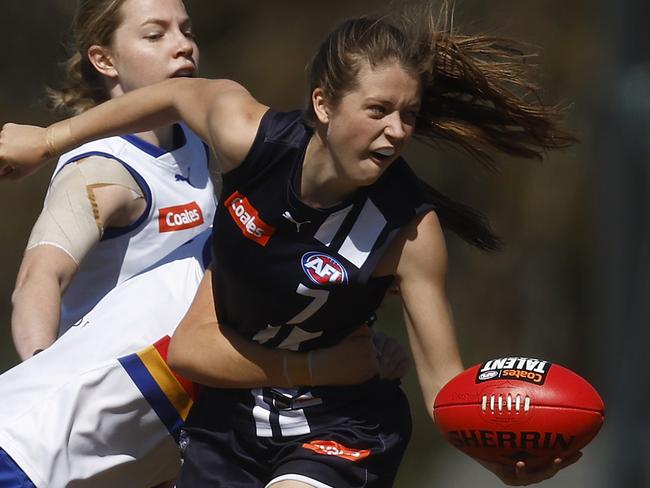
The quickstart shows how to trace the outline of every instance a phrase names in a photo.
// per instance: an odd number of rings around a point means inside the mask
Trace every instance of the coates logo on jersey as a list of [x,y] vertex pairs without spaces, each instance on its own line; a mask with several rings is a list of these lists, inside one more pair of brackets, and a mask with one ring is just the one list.
[[159,230],[161,233],[178,231],[195,227],[202,225],[204,221],[203,215],[200,207],[196,202],[192,202],[182,205],[164,208],[160,209],[159,216]]
[[303,443],[302,447],[321,455],[333,456],[355,462],[359,461],[368,457],[372,454],[370,450],[361,450],[347,447],[335,441],[323,440],[315,440],[308,443]]
[[336,260],[330,256],[317,252],[309,252],[304,254],[301,260],[303,270],[310,280],[319,285],[336,284],[346,284],[348,279],[347,272],[343,266]]
[[245,196],[236,190],[226,201],[225,204],[234,222],[240,229],[243,235],[247,238],[265,247],[275,230],[275,228],[267,224],[260,218],[259,213]]

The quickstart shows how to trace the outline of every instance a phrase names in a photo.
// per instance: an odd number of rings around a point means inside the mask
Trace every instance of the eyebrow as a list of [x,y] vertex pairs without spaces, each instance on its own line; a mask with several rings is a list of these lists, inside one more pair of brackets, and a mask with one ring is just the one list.
[[[167,25],[172,23],[168,20],[161,19],[159,18],[152,17],[147,19],[141,23],[141,27],[151,24],[162,25]],[[188,17],[179,22],[179,26],[192,26],[192,19]]]
[[[375,103],[384,104],[392,106],[395,106],[395,103],[387,99],[375,97],[376,96],[370,96],[365,99],[366,103]],[[407,109],[417,109],[420,105],[420,101],[413,101],[406,104],[405,107]]]

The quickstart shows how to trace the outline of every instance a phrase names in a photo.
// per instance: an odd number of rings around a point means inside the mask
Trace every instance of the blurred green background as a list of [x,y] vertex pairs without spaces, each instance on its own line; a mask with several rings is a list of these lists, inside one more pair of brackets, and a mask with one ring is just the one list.
[[[650,372],[646,362],[650,336],[650,48],[646,31],[650,12],[647,0],[459,0],[454,21],[460,31],[508,36],[539,46],[539,80],[545,89],[545,100],[569,105],[566,124],[582,142],[566,151],[550,154],[543,163],[504,159],[499,173],[490,173],[458,154],[413,147],[408,157],[419,173],[447,195],[483,210],[507,246],[498,254],[483,254],[448,236],[450,259],[449,288],[463,356],[467,366],[495,357],[510,355],[536,356],[565,365],[588,378],[603,395],[608,408],[606,425],[578,463],[544,484],[548,487],[650,488]],[[283,110],[301,106],[305,93],[305,65],[320,40],[339,20],[381,7],[383,2],[364,0],[296,1],[186,0],[201,46],[202,75],[209,77],[229,77],[242,82],[259,100]],[[45,124],[56,119],[43,108],[44,86],[57,83],[57,63],[64,59],[74,1],[70,0],[3,0],[0,21],[0,121]],[[396,487],[494,487],[502,485],[476,463],[446,445],[427,416],[412,372],[404,381],[412,402],[415,426],[413,438],[397,482]],[[0,214],[3,224],[0,234],[0,372],[17,363],[10,336],[11,290],[29,232],[40,209],[52,166],[26,181],[0,185]],[[390,298],[380,313],[379,327],[405,341],[397,302]]]

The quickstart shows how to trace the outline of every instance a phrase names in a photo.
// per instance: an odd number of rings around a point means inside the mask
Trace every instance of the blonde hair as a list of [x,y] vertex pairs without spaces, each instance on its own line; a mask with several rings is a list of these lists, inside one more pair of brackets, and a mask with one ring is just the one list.
[[78,114],[110,98],[101,76],[90,62],[87,54],[89,47],[93,45],[110,46],[113,40],[114,33],[122,21],[120,10],[126,0],[79,0],[72,27],[71,56],[63,63],[65,75],[62,87],[57,89],[47,88],[48,106],[54,110],[60,110],[70,114]]

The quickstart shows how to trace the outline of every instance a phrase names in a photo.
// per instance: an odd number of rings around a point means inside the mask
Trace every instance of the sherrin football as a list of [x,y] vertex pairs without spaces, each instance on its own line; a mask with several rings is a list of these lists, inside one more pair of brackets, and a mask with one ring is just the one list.
[[452,379],[438,393],[434,405],[434,417],[436,425],[451,444],[470,456],[480,460],[510,464],[522,460],[532,469],[546,465],[557,457],[565,458],[580,450],[594,438],[604,422],[604,403],[598,393],[584,378],[564,367],[544,360],[522,357],[506,357],[487,361],[469,368]]

